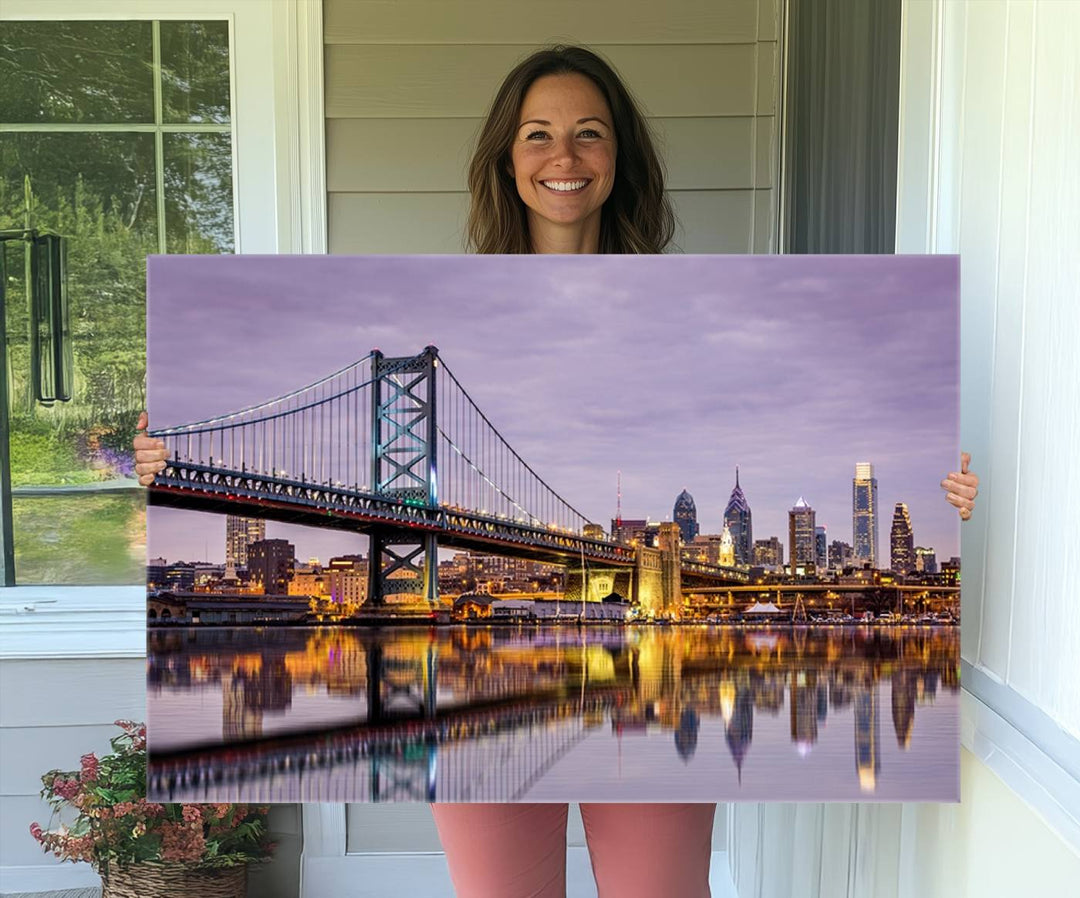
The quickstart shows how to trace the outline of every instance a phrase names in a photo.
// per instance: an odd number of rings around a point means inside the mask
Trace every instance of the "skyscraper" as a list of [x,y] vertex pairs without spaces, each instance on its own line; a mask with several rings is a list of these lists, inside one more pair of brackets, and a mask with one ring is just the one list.
[[265,539],[265,520],[260,518],[251,518],[232,515],[226,515],[226,536],[225,559],[227,575],[235,576],[236,571],[248,568],[248,549],[251,544]]
[[877,484],[872,463],[860,462],[855,465],[855,474],[853,482],[853,546],[855,563],[860,566],[868,562],[874,568],[878,563],[878,505]]
[[676,498],[673,511],[673,521],[679,525],[682,541],[688,545],[698,535],[699,529],[696,512],[696,506],[692,497],[685,488]]
[[915,568],[915,556],[913,534],[908,509],[905,503],[898,502],[895,507],[890,536],[891,562],[891,569],[897,573],[908,574]]
[[753,546],[751,509],[739,484],[739,470],[736,466],[736,481],[724,513],[724,522],[730,528],[735,549],[736,564],[750,566],[753,562]]
[[824,525],[819,525],[815,527],[815,564],[817,572],[825,572],[828,568],[828,554],[827,531]]
[[807,572],[813,572],[815,565],[816,544],[815,531],[815,512],[801,496],[789,512],[789,563],[793,575],[800,566]]

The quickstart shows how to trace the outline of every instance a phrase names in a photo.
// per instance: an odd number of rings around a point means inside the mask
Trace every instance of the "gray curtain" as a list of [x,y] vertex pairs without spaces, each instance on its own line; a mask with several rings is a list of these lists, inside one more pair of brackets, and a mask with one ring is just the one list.
[[784,251],[791,253],[889,253],[894,252],[898,119],[901,0],[789,0],[782,190],[784,198]]

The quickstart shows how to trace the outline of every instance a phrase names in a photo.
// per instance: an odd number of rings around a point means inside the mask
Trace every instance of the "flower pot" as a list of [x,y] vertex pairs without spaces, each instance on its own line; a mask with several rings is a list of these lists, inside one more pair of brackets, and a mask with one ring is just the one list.
[[248,868],[244,865],[207,870],[180,863],[160,863],[146,862],[132,865],[124,869],[114,865],[102,878],[102,898],[193,898],[245,898]]

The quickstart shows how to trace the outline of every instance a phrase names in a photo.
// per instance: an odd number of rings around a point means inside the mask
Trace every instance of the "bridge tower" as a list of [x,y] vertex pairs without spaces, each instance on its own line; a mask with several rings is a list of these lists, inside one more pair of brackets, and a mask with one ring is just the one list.
[[665,613],[680,617],[683,601],[681,579],[681,530],[676,522],[665,522],[660,524],[658,542],[661,554],[661,566],[662,600]]
[[[438,365],[438,349],[429,345],[423,352],[414,357],[387,358],[376,349],[372,354],[372,488],[375,494],[408,505],[438,508],[437,467],[436,372]],[[389,527],[376,527],[370,533],[369,604],[383,607],[392,596],[397,603],[424,599],[432,606],[438,598],[438,565],[437,540],[434,533],[417,534]]]

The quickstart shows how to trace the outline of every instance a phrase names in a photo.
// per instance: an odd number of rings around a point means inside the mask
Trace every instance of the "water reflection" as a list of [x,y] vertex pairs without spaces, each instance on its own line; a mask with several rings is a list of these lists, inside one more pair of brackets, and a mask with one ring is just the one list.
[[[150,792],[159,800],[243,801],[417,801],[830,799],[956,800],[960,632],[956,628],[589,628],[527,627],[371,628],[206,628],[149,633]],[[895,739],[882,743],[881,711],[889,702]]]

